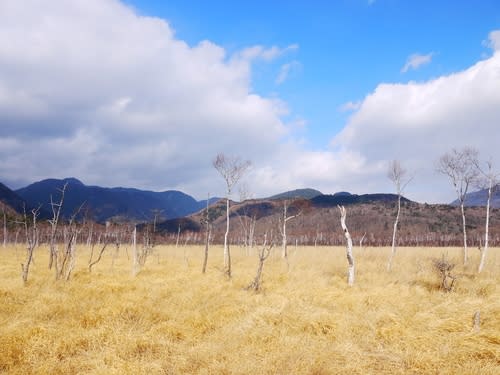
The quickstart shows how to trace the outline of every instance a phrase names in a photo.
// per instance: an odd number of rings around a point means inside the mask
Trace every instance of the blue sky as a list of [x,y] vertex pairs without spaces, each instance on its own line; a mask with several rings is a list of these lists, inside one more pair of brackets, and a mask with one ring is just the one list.
[[[252,88],[263,96],[277,96],[285,100],[291,108],[291,116],[305,120],[309,126],[302,133],[311,148],[327,148],[332,137],[345,125],[349,111],[338,110],[346,103],[360,101],[382,82],[402,82],[427,80],[464,69],[491,51],[481,44],[492,30],[500,27],[500,3],[496,1],[419,1],[395,0],[291,1],[166,1],[141,0],[128,2],[142,14],[164,18],[172,25],[177,37],[192,45],[207,39],[223,47],[230,54],[251,45],[279,46],[298,45],[297,50],[291,51],[272,63],[257,63],[252,74]],[[432,54],[432,62],[402,74],[401,70],[409,56],[415,54]],[[288,79],[280,84],[275,83],[282,65],[295,62]]]
[[404,192],[408,198],[422,202],[450,202],[456,198],[450,182],[436,171],[436,160],[452,148],[472,147],[479,150],[482,163],[491,158],[495,169],[500,171],[500,69],[500,1],[405,1],[401,0],[289,1],[249,1],[57,0],[1,0],[0,5],[0,181],[14,189],[45,178],[75,177],[90,185],[133,187],[157,191],[178,189],[199,198],[224,194],[224,182],[212,166],[212,159],[220,152],[252,161],[252,166],[242,182],[255,198],[309,186],[328,194],[346,190],[357,194],[395,191],[386,175],[390,160],[398,159],[413,179]]

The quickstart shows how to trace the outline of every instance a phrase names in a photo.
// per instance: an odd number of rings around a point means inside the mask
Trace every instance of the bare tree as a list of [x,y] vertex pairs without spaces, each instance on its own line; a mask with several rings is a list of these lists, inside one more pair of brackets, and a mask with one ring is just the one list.
[[26,208],[23,209],[24,221],[23,223],[24,225],[27,243],[27,250],[25,263],[21,264],[22,270],[22,279],[25,286],[27,283],[29,271],[30,266],[33,260],[33,256],[34,250],[37,244],[38,238],[37,218],[39,214],[40,207],[31,210],[31,223],[28,222],[28,217],[26,212]]
[[213,161],[213,166],[221,175],[223,177],[226,184],[226,231],[224,237],[224,265],[226,274],[231,278],[231,259],[228,239],[230,224],[229,218],[230,198],[231,193],[234,186],[241,178],[250,166],[252,162],[248,161],[243,161],[238,157],[229,157],[220,152]]
[[399,160],[394,160],[390,162],[387,175],[396,188],[397,198],[397,212],[393,228],[392,243],[391,252],[387,266],[387,271],[391,271],[393,259],[395,255],[396,251],[396,237],[400,214],[401,208],[401,200],[404,189],[411,179],[406,179],[405,176],[407,172],[400,164]]
[[212,225],[212,218],[210,217],[209,204],[210,199],[210,195],[208,193],[207,198],[207,200],[205,218],[202,220],[205,225],[206,229],[205,236],[205,245],[204,258],[202,268],[203,275],[206,271],[207,263],[208,259],[209,247],[211,233]]
[[481,250],[481,257],[480,262],[478,268],[478,273],[481,273],[484,267],[485,261],[489,246],[489,228],[490,206],[491,197],[493,192],[497,187],[498,181],[498,174],[493,173],[493,164],[491,159],[486,162],[486,169],[481,168],[480,164],[478,163],[475,165],[480,173],[482,178],[478,179],[478,187],[483,189],[487,188],[488,192],[486,210],[485,237],[484,247]]
[[3,246],[5,249],[7,242],[7,236],[8,235],[7,228],[7,223],[6,208],[4,203],[2,202],[0,202],[2,206],[3,222]]
[[287,222],[295,218],[300,215],[301,212],[298,212],[298,213],[294,215],[288,216],[288,211],[289,203],[287,199],[283,200],[283,216],[280,220],[280,231],[282,238],[282,258],[286,259],[288,258],[287,243]]
[[347,241],[346,248],[346,254],[348,262],[348,285],[351,286],[354,284],[355,274],[355,264],[353,255],[352,250],[352,240],[346,225],[346,211],[344,206],[338,206],[341,216],[341,226]]
[[[246,290],[252,290],[257,292],[261,289],[262,281],[262,273],[265,260],[268,258],[274,245],[272,238],[269,245],[267,243],[267,232],[264,236],[264,242],[259,252],[259,262],[255,278],[246,288]],[[272,233],[271,236],[272,237]]]
[[59,191],[61,195],[59,202],[57,203],[53,201],[52,194],[50,197],[51,207],[53,215],[52,219],[49,222],[51,226],[50,241],[49,267],[50,270],[55,263],[55,268],[56,278],[59,274],[58,263],[57,235],[57,231],[59,220],[63,205],[66,190],[68,183],[65,183]]
[[465,214],[465,202],[467,193],[470,185],[474,183],[478,176],[478,171],[476,167],[478,156],[478,151],[473,148],[466,147],[460,150],[453,149],[448,153],[444,154],[438,161],[437,171],[449,177],[455,189],[460,206],[462,218],[463,236],[463,260],[465,266],[468,260],[467,238]]
[[56,279],[63,279],[68,281],[74,268],[76,260],[76,250],[77,238],[81,230],[78,226],[76,219],[84,204],[83,202],[82,205],[76,209],[70,218],[68,224],[64,228],[64,249],[56,255],[57,264],[56,269],[58,272],[56,274]]

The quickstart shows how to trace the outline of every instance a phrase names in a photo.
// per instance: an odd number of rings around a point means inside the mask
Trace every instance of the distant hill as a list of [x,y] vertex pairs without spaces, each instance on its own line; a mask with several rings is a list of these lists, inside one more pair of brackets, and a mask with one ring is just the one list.
[[[48,179],[34,183],[26,187],[16,190],[16,193],[31,205],[41,204],[45,210],[51,212],[50,203],[51,195],[54,202],[58,202],[60,198],[60,189],[67,183],[65,198],[62,212],[64,217],[69,217],[83,204],[93,219],[100,222],[108,220],[117,221],[135,221],[142,222],[152,220],[156,213],[161,218],[176,218],[185,216],[195,212],[206,206],[206,201],[197,201],[192,197],[182,192],[173,190],[161,192],[146,191],[137,189],[120,187],[110,188],[95,186],[88,186],[75,178],[67,178],[63,179]],[[219,199],[214,197],[211,201]]]
[[298,189],[285,192],[275,195],[272,196],[266,199],[272,200],[283,199],[290,199],[301,198],[310,199],[323,194],[319,191],[314,189],[309,188],[306,188],[302,189]]
[[13,210],[19,213],[22,213],[25,202],[20,196],[6,186],[0,182],[0,201],[7,205]]
[[[365,203],[374,203],[376,202],[383,203],[396,202],[398,196],[395,194],[386,194],[382,193],[368,194],[359,195],[346,192],[340,192],[332,195],[323,195],[317,196],[311,199],[312,205],[319,207],[334,207],[338,205],[345,205]],[[401,201],[404,202],[411,202],[406,198],[402,196]]]
[[[469,207],[486,206],[487,202],[488,194],[488,189],[483,189],[478,191],[468,193],[465,202],[465,206]],[[491,208],[500,208],[500,185],[496,185],[492,193],[491,202],[490,201]],[[460,204],[457,199],[450,204],[455,206]]]

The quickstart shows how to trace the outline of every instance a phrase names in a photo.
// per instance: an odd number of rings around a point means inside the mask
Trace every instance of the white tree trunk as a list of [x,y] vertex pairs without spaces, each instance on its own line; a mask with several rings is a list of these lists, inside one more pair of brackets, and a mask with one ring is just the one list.
[[464,200],[462,200],[460,205],[461,209],[462,220],[463,228],[463,257],[464,263],[462,264],[466,265],[468,260],[468,250],[467,243],[466,224],[465,215],[464,204]]
[[229,221],[229,210],[230,206],[229,197],[227,197],[226,202],[226,231],[224,237],[224,266],[226,270],[229,266],[229,258],[230,260],[228,241],[229,230],[230,226]]
[[387,271],[390,272],[392,268],[392,262],[396,252],[396,236],[398,223],[400,214],[401,204],[401,195],[398,191],[398,202],[397,213],[396,218],[394,223],[392,239],[392,245],[391,252],[387,266]]
[[346,250],[346,254],[348,262],[348,285],[351,286],[354,284],[355,274],[355,264],[353,255],[352,250],[352,240],[346,225],[346,211],[344,206],[338,206],[341,214],[341,226],[344,232],[347,241]]
[[138,261],[137,242],[137,233],[136,226],[134,226],[134,229],[132,239],[132,245],[133,259],[132,272],[132,276],[136,276],[138,272],[138,268],[139,266]]
[[478,268],[478,273],[481,273],[484,267],[486,256],[488,251],[489,243],[489,221],[490,207],[490,203],[492,191],[492,186],[493,182],[492,179],[490,179],[488,191],[488,195],[486,211],[485,237],[485,241],[484,248],[482,249],[480,262]]

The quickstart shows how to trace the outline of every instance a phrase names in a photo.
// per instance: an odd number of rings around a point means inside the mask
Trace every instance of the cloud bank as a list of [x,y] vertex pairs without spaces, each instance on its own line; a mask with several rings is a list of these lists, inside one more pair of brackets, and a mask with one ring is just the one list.
[[[171,26],[162,19],[142,16],[117,0],[57,1],[48,2],[5,0],[0,3],[0,180],[15,188],[44,178],[75,176],[88,184],[135,187],[154,190],[179,189],[200,198],[224,193],[224,183],[210,163],[219,151],[252,160],[253,166],[246,183],[255,196],[263,196],[301,187],[313,187],[328,193],[343,190],[360,193],[393,191],[385,174],[388,162],[396,158],[416,176],[407,190],[408,197],[422,201],[451,201],[454,195],[447,181],[434,173],[434,160],[451,148],[467,145],[478,148],[483,155],[499,162],[500,76],[499,30],[490,34],[489,44],[494,50],[493,55],[460,72],[426,82],[382,83],[362,100],[349,103],[342,108],[352,112],[343,129],[324,150],[310,149],[308,142],[293,136],[294,122],[286,122],[292,111],[277,97],[265,97],[252,91],[252,63],[257,60],[269,63],[299,46],[250,46],[230,55],[221,47],[207,40],[192,46],[177,38]],[[283,65],[283,82],[296,64]],[[419,67],[417,61],[407,67]]]

